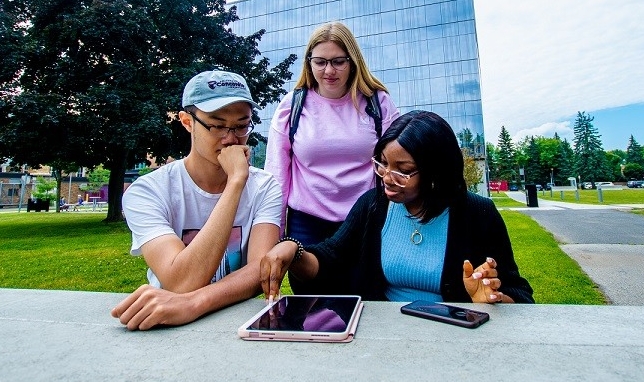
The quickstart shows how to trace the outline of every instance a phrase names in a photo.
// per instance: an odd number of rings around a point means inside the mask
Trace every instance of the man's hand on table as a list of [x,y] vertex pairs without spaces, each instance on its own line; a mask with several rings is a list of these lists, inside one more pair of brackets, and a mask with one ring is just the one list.
[[130,330],[147,330],[157,325],[182,325],[196,320],[199,316],[196,312],[194,298],[192,298],[192,293],[179,294],[162,289],[156,288],[146,284],[140,287],[112,309],[111,315],[116,318]]

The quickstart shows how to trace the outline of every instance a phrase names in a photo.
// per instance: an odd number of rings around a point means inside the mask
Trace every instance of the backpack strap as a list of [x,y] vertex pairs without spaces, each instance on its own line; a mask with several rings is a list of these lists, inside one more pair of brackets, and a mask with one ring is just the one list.
[[298,128],[299,121],[307,91],[307,87],[303,87],[294,90],[292,99],[291,108],[289,132],[289,138],[291,145],[291,156],[292,154],[292,147],[294,140],[294,136]]
[[367,99],[367,105],[365,109],[365,112],[374,119],[377,138],[380,139],[382,132],[382,113],[379,101],[378,94],[377,90],[373,92],[372,96]]
[[[307,92],[307,88],[303,87],[294,90],[291,104],[291,108],[289,132],[289,139],[291,146],[290,153],[292,157],[292,146],[294,142],[294,136],[298,128],[300,117]],[[377,90],[375,90],[371,97],[367,98],[367,105],[365,109],[365,112],[374,119],[377,138],[380,139],[382,132],[382,118],[380,105]]]

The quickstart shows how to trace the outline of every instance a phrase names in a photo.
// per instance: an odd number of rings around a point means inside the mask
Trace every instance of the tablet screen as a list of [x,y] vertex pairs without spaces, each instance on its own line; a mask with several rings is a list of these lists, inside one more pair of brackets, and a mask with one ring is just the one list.
[[247,330],[295,331],[341,333],[347,331],[353,314],[361,300],[356,296],[308,296],[294,295],[292,296],[284,296],[249,326]]

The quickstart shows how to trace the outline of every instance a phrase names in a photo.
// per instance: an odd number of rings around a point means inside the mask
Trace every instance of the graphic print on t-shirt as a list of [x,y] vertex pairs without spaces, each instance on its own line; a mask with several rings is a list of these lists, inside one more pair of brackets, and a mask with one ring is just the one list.
[[[241,253],[242,233],[241,226],[237,226],[232,228],[229,241],[220,264],[210,282],[213,283],[221,279],[225,276],[241,268],[242,255]],[[182,241],[187,247],[200,230],[196,229],[185,229],[182,233]]]

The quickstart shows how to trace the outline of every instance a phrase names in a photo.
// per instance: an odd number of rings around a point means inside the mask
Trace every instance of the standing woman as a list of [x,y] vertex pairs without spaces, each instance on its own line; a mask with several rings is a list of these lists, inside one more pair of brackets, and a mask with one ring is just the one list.
[[[297,131],[292,146],[289,137],[292,91],[283,98],[272,119],[268,140],[265,169],[274,174],[282,188],[286,225],[282,227],[288,235],[307,245],[319,242],[333,234],[345,219],[351,207],[360,195],[374,186],[371,157],[378,138],[375,127],[375,122],[365,111],[368,97],[377,92],[381,113],[383,134],[399,113],[385,87],[368,69],[356,40],[350,30],[342,23],[335,22],[322,25],[313,32],[306,48],[302,71],[295,87],[308,89],[302,108]],[[296,293],[314,293],[312,289],[302,290],[296,280],[291,280],[291,286]]]

